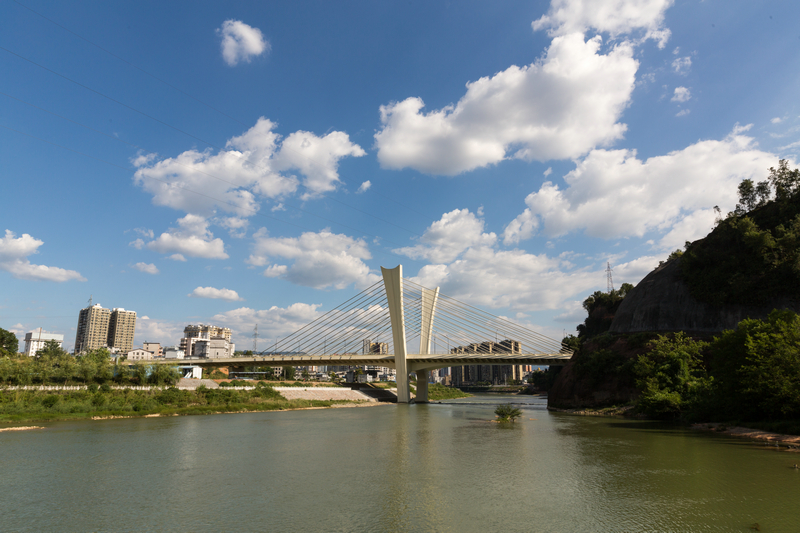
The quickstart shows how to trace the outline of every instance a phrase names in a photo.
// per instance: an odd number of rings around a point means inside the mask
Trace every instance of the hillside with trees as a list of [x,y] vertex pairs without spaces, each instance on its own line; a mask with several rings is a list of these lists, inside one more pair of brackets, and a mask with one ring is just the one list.
[[564,340],[578,351],[567,366],[554,379],[549,395],[549,406],[567,408],[624,405],[629,412],[654,418],[705,421],[737,422],[795,433],[800,431],[800,308],[800,172],[781,159],[778,168],[771,168],[767,180],[755,184],[746,179],[739,186],[739,204],[726,218],[720,218],[710,235],[676,252],[636,286],[622,295],[595,293],[583,303],[589,315],[578,328],[579,335]]

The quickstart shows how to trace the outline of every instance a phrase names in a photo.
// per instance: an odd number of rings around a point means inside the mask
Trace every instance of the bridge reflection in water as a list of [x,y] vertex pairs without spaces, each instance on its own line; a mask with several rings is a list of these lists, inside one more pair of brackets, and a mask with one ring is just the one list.
[[[564,365],[574,352],[558,341],[439,293],[439,289],[428,289],[402,277],[402,265],[392,269],[382,268],[383,279],[334,309],[253,357],[186,359],[182,361],[205,367],[240,366],[332,366],[337,365],[389,367],[397,370],[397,403],[410,402],[409,375],[415,372],[417,379],[416,402],[427,402],[428,372],[439,368],[474,365]],[[447,351],[440,353],[444,339]]]

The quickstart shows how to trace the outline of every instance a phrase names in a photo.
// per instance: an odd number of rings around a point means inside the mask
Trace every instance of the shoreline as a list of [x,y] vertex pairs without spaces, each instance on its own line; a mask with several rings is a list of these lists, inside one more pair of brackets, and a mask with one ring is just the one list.
[[[71,416],[47,418],[35,417],[27,418],[10,422],[0,420],[0,424],[43,422],[70,421],[84,420],[97,421],[117,419],[150,418],[187,416],[200,416],[222,414],[241,414],[252,413],[326,409],[371,407],[382,405],[390,405],[390,402],[359,402],[346,400],[326,406],[313,406],[270,409],[224,410],[188,413],[148,413],[125,415],[108,415],[90,416],[87,412],[86,416]],[[40,426],[8,426],[0,427],[0,431],[15,431],[33,429],[45,429]]]

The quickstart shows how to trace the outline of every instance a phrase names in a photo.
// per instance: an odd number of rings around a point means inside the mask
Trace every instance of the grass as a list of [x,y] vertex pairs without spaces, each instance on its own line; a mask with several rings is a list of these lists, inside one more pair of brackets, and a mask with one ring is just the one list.
[[351,403],[343,401],[287,400],[271,387],[261,387],[250,391],[240,391],[229,389],[199,389],[195,391],[185,391],[174,389],[143,391],[124,390],[100,391],[0,391],[0,422],[15,422],[78,419],[101,417],[160,415],[165,416],[207,414],[225,412],[269,411],[317,407],[329,407],[338,403]]
[[429,384],[428,389],[428,400],[433,401],[450,399],[463,398],[473,396],[470,394],[462,391],[456,388],[449,387],[436,383],[438,384]]

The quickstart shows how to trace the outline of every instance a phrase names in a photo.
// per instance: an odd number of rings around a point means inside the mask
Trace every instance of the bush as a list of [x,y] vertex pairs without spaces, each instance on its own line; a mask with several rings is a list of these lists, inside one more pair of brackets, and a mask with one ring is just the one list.
[[505,404],[497,407],[494,412],[499,422],[515,422],[516,418],[520,417],[522,415],[522,411],[518,408],[514,408],[511,404]]

